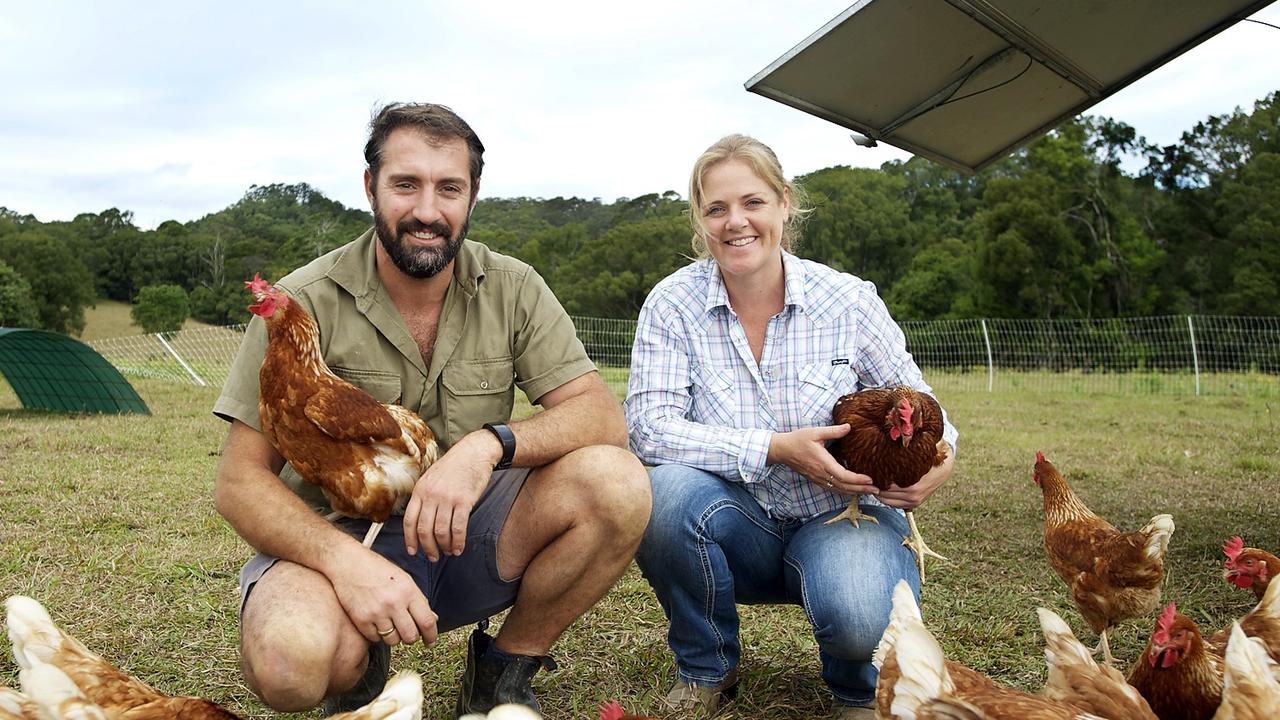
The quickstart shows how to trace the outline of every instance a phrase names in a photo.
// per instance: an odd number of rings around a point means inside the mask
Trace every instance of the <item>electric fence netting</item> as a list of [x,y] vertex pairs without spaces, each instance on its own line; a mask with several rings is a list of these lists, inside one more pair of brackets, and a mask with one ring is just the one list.
[[[1248,393],[1280,397],[1280,317],[1231,317],[1198,315],[1076,320],[1029,320],[985,319],[901,322],[909,349],[935,389],[998,392],[1022,391],[1124,394],[1225,395]],[[224,383],[244,330],[243,325],[124,337],[94,342],[90,345],[126,376],[156,378],[215,387]],[[573,317],[580,338],[611,389],[624,393],[636,324],[634,320]]]

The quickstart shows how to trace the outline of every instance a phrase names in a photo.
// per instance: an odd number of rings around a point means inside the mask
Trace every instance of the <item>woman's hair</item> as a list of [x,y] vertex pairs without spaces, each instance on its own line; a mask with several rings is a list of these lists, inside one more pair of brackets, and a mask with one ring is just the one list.
[[693,228],[692,248],[697,258],[709,257],[700,207],[704,201],[703,178],[712,167],[727,160],[739,160],[745,162],[775,193],[780,200],[788,192],[790,199],[790,213],[784,224],[781,240],[782,248],[791,253],[798,242],[801,225],[812,211],[806,192],[797,184],[787,181],[775,153],[766,145],[752,137],[740,134],[731,134],[722,138],[707,149],[695,162],[690,180],[689,199],[690,222]]

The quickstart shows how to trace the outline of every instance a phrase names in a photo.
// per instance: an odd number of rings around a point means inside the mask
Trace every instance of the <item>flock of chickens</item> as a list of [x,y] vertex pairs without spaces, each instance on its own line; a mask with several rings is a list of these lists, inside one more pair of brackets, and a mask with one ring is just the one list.
[[[37,601],[17,594],[5,600],[6,624],[19,674],[20,691],[0,686],[0,720],[241,720],[238,716],[203,698],[167,695],[138,679],[127,674],[60,629]],[[424,700],[421,676],[411,671],[401,671],[389,680],[381,694],[363,708],[331,716],[330,720],[421,720]],[[500,705],[484,716],[468,714],[459,720],[538,720],[542,717],[523,705]],[[627,715],[615,700],[601,705],[600,720],[645,720],[639,716]]]
[[[1044,608],[1037,609],[1046,644],[1047,684],[1040,695],[1005,688],[973,670],[945,659],[937,642],[923,624],[911,592],[903,582],[895,591],[893,614],[873,660],[880,671],[877,692],[877,717],[886,720],[1275,720],[1280,718],[1280,583],[1270,582],[1280,570],[1280,558],[1261,549],[1245,547],[1242,538],[1234,537],[1224,545],[1226,581],[1253,591],[1257,606],[1231,625],[1205,638],[1194,622],[1170,603],[1160,612],[1147,647],[1126,676],[1114,667],[1106,639],[1107,630],[1123,620],[1148,616],[1159,608],[1165,556],[1174,527],[1171,515],[1157,515],[1137,532],[1121,532],[1088,509],[1043,454],[1038,452],[1032,478],[1042,490],[1045,516],[1044,544],[1051,566],[1069,588],[1076,607],[1100,639],[1095,651],[1085,649],[1058,615]],[[1106,661],[1099,665],[1091,656],[1101,650]]]

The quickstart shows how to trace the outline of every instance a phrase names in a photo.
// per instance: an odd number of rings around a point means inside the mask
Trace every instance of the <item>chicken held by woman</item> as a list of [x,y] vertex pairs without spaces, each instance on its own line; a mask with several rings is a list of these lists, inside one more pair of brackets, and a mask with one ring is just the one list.
[[[833,409],[833,424],[850,424],[849,433],[833,443],[832,455],[846,469],[870,477],[877,488],[884,490],[894,485],[904,488],[912,486],[932,469],[942,464],[948,457],[949,447],[943,440],[943,412],[934,397],[907,386],[898,387],[865,389],[839,398]],[[924,559],[926,555],[946,560],[926,545],[917,527],[912,511],[905,512],[913,535],[903,541],[915,553],[922,580],[924,575]],[[846,518],[856,527],[862,519],[878,522],[875,517],[860,512],[856,495],[847,509],[827,522],[833,523]]]

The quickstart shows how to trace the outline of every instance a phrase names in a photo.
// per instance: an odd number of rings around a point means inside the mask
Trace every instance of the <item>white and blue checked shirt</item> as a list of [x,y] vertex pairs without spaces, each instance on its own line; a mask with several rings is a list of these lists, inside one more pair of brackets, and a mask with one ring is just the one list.
[[[769,320],[758,367],[714,261],[708,258],[685,267],[659,282],[647,297],[639,317],[625,408],[631,448],[645,464],[684,464],[742,482],[770,516],[781,519],[805,519],[848,505],[848,498],[814,484],[784,464],[765,464],[772,433],[832,424],[832,408],[839,397],[863,388],[905,385],[933,393],[905,346],[905,337],[870,282],[784,252],[785,294],[783,311]],[[958,431],[945,419],[944,438],[955,449]],[[879,504],[870,495],[862,503]]]

